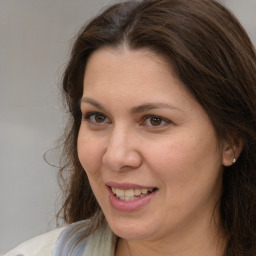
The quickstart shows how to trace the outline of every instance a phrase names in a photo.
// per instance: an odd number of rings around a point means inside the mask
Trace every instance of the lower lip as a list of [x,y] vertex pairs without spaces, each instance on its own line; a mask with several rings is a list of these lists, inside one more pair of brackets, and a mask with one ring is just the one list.
[[111,206],[116,210],[126,212],[135,211],[141,208],[147,204],[155,195],[157,191],[158,190],[156,190],[149,194],[143,197],[130,201],[124,201],[117,198],[113,193],[110,187],[109,186],[107,190],[108,190],[110,201]]

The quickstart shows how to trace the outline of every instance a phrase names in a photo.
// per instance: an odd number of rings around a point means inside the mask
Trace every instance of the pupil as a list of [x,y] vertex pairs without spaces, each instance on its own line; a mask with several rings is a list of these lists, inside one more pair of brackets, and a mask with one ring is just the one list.
[[96,122],[100,123],[105,121],[105,117],[103,115],[97,114],[95,117]]
[[157,126],[161,124],[161,119],[157,117],[152,117],[150,121],[153,126]]

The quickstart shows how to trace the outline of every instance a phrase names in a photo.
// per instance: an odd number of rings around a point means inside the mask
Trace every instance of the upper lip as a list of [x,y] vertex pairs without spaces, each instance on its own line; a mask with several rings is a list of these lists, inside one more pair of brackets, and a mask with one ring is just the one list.
[[156,187],[141,185],[130,183],[123,183],[111,182],[107,182],[106,184],[107,186],[116,188],[125,190],[132,189],[155,189]]

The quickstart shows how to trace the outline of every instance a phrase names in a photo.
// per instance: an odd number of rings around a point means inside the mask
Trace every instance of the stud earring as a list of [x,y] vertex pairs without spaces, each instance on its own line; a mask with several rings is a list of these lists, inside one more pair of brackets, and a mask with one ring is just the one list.
[[237,159],[236,161],[236,157],[235,159],[234,157],[232,162],[233,164],[236,163]]

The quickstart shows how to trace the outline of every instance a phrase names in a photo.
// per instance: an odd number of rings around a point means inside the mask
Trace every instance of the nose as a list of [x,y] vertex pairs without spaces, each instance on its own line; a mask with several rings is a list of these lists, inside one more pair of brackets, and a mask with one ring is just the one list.
[[121,129],[115,128],[112,132],[109,138],[107,147],[102,160],[104,165],[114,171],[119,171],[138,168],[142,162],[142,157],[138,149],[138,141],[134,135],[127,129]]

